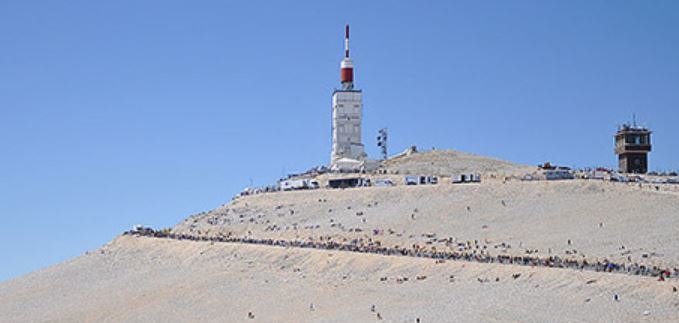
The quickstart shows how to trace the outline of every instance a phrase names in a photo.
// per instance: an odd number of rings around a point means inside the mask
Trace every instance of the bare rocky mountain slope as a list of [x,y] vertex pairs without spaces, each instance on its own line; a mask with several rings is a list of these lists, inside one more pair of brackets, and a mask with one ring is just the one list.
[[300,249],[288,249],[259,246],[155,239],[124,236],[116,239],[97,251],[0,285],[0,321],[5,322],[276,322],[379,322],[377,313],[387,322],[447,322],[677,322],[679,298],[671,289],[677,282],[661,282],[644,277],[519,266],[450,262],[436,264],[434,260]]
[[449,176],[452,174],[469,173],[470,172],[504,174],[508,175],[525,173],[535,169],[532,167],[497,159],[477,155],[465,152],[450,150],[434,150],[425,152],[409,154],[389,159],[382,164],[383,168],[391,172],[397,172],[403,174],[423,174],[428,175]]
[[[232,243],[185,241],[123,235],[99,249],[57,265],[0,284],[0,321],[158,321],[362,322],[382,320],[392,322],[448,322],[509,321],[534,322],[600,322],[679,321],[679,282],[675,277],[661,282],[657,278],[578,270],[455,261],[438,262],[432,259]],[[173,233],[197,236],[223,236],[295,240],[376,243],[385,246],[412,246],[440,250],[459,250],[489,254],[529,255],[639,263],[679,268],[679,190],[676,186],[637,185],[588,180],[524,182],[501,175],[534,171],[529,167],[461,153],[439,151],[402,157],[386,162],[386,167],[396,179],[407,173],[444,175],[472,171],[488,174],[480,184],[453,184],[444,179],[438,185],[371,187],[266,193],[238,198],[214,210],[191,216],[171,229]]]

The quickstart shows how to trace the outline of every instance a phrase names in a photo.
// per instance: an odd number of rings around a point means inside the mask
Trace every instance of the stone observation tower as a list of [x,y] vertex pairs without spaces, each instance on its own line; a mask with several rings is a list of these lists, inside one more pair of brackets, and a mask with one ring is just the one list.
[[625,173],[632,173],[645,174],[648,170],[648,154],[651,150],[651,131],[643,127],[637,127],[636,123],[631,124],[623,124],[618,130],[615,136],[615,152],[618,156],[619,164],[619,171]]
[[349,54],[349,26],[346,24],[345,35],[345,48],[344,57],[341,62],[340,69],[341,89],[335,90],[332,97],[332,142],[331,165],[335,165],[340,159],[360,161],[365,160],[366,156],[364,150],[364,146],[361,142],[362,112],[362,91],[354,88],[354,77],[353,62]]

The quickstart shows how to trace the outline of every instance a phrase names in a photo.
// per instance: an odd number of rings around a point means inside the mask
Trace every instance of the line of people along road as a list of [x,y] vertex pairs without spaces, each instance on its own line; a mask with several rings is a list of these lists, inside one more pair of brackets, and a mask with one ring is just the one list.
[[492,255],[453,251],[433,251],[400,247],[387,247],[375,245],[367,245],[359,243],[341,243],[330,241],[316,241],[247,238],[237,237],[213,236],[212,237],[173,233],[168,230],[160,231],[145,227],[124,232],[124,235],[139,236],[180,240],[214,242],[237,243],[285,247],[305,248],[366,253],[394,256],[404,256],[442,260],[460,260],[472,262],[487,263],[509,264],[527,266],[571,269],[656,277],[660,280],[679,277],[679,268],[663,268],[656,266],[648,266],[636,263],[629,264],[612,262],[607,260],[590,261],[586,260],[566,259],[556,256],[543,257],[531,256]]

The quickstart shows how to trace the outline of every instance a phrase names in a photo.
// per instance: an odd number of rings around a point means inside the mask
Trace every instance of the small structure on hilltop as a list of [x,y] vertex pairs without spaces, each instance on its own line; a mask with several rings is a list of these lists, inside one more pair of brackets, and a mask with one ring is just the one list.
[[417,147],[414,145],[406,149],[402,152],[390,157],[389,159],[394,159],[398,158],[412,155],[418,152]]
[[371,186],[370,179],[366,178],[354,177],[356,178],[344,178],[330,179],[328,182],[328,188],[343,188],[364,187]]
[[648,154],[651,150],[651,131],[646,128],[637,126],[635,121],[633,124],[622,124],[615,135],[615,152],[618,156],[619,166],[619,171],[623,173],[633,173],[644,174],[648,172]]
[[574,173],[572,171],[570,167],[562,166],[555,165],[549,162],[545,162],[544,164],[538,166],[545,180],[566,180],[575,179]]
[[313,178],[303,178],[301,179],[285,179],[279,181],[279,190],[284,191],[296,190],[311,189],[319,189],[319,184],[317,180]]

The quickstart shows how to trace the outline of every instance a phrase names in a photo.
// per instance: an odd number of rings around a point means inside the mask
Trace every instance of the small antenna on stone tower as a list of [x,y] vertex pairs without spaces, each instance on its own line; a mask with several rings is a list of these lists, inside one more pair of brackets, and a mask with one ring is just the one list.
[[387,146],[387,128],[383,128],[379,130],[377,140],[377,146],[380,148],[381,152],[382,160],[386,160],[388,155]]

